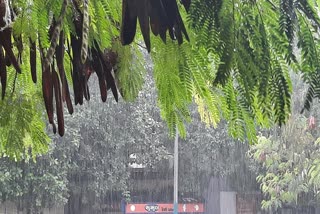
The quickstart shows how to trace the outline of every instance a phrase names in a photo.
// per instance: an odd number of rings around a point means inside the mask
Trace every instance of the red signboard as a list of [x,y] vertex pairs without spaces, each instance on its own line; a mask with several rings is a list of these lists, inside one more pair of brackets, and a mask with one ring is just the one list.
[[[126,214],[155,213],[172,213],[173,211],[173,204],[167,204],[149,203],[145,204],[133,203],[128,203],[130,204],[126,204]],[[204,205],[201,203],[190,203],[186,204],[178,204],[178,212],[181,213],[203,213],[204,211]]]

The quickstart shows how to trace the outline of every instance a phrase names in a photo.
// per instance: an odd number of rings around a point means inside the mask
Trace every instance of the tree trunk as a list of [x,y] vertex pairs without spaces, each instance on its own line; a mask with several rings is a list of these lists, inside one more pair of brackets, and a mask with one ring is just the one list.
[[65,214],[82,214],[81,207],[81,195],[79,194],[70,193],[70,195],[67,204],[65,206]]

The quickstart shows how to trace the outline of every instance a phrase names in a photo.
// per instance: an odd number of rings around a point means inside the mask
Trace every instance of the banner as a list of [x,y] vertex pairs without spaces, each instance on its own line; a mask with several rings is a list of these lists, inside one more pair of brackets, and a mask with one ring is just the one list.
[[[173,204],[152,203],[141,204],[137,203],[128,203],[130,204],[126,204],[126,214],[156,213],[172,213],[173,211]],[[185,204],[178,204],[178,212],[181,213],[195,213],[195,214],[204,212],[204,207],[203,203],[187,203]]]

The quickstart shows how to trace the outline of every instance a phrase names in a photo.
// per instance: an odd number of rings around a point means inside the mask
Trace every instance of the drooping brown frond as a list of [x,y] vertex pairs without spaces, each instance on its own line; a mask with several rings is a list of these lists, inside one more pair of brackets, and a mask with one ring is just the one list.
[[6,23],[4,18],[6,15],[6,4],[4,0],[0,0],[0,28],[1,28],[5,27]]
[[59,72],[60,77],[62,86],[62,98],[63,102],[66,102],[68,110],[70,114],[73,114],[73,107],[71,99],[69,90],[68,81],[67,82],[64,66],[64,61],[63,63],[64,58],[64,54],[65,50],[64,45],[64,33],[63,30],[60,34],[59,43],[56,48],[56,61]]
[[58,125],[58,132],[60,136],[63,136],[65,131],[64,128],[64,122],[63,105],[61,93],[61,83],[59,79],[58,74],[53,67],[52,72],[52,79],[54,91],[56,104],[56,108]]
[[0,44],[0,75],[2,90],[2,99],[4,99],[6,90],[7,73],[6,67],[5,58],[2,46]]
[[29,39],[30,47],[30,67],[32,79],[35,84],[37,82],[36,63],[36,57],[37,59],[36,50],[36,45],[35,41],[32,41],[30,37]]
[[115,81],[114,76],[112,73],[113,71],[113,67],[112,63],[108,59],[108,52],[102,53],[102,51],[99,51],[99,56],[101,61],[103,65],[105,78],[107,83],[107,90],[111,88],[112,93],[113,93],[115,99],[118,103],[118,94],[116,85]]
[[98,77],[100,91],[101,99],[104,102],[106,102],[107,96],[107,84],[105,78],[103,67],[103,63],[102,63],[98,53],[97,50],[93,49],[92,51],[92,55],[93,61],[96,63],[92,63],[93,70],[95,71]]
[[122,2],[122,16],[121,35],[121,40],[123,45],[127,45],[133,42],[136,33],[137,17],[137,11],[136,7],[139,5],[133,4],[136,2],[124,0]]
[[[149,25],[151,25],[152,32],[156,35],[160,35],[160,36],[164,42],[166,39],[166,32],[168,31],[170,36],[173,40],[177,39],[180,45],[183,41],[183,34],[188,41],[189,39],[188,35],[180,14],[176,0],[155,0],[151,1],[147,0],[123,0],[122,11],[121,39],[122,45],[127,45],[133,42],[135,36],[137,24],[137,20],[139,20],[141,31],[148,51],[149,53],[151,48],[150,39],[150,29]],[[188,8],[188,1],[184,1],[184,5]]]
[[[0,31],[0,43],[3,47],[10,61],[13,65],[18,73],[21,73],[21,69],[16,57],[15,56],[12,49],[12,40],[11,36],[12,34],[12,30],[9,26],[8,28],[6,28],[2,31]],[[0,18],[1,20],[1,16]]]
[[53,86],[52,77],[51,66],[50,66],[45,69],[47,70],[43,70],[42,75],[42,89],[45,106],[47,113],[48,119],[50,124],[52,124],[53,128],[53,132],[56,133],[56,127],[54,122],[53,105]]
[[[8,6],[5,0],[0,0],[0,76],[2,88],[2,95],[4,98],[7,78],[6,67],[13,65],[17,72],[22,72],[19,63],[22,63],[23,57],[22,50],[29,47],[30,71],[33,83],[37,83],[37,50],[40,54],[42,74],[42,89],[44,102],[49,122],[52,125],[54,133],[58,132],[61,136],[64,134],[64,123],[63,106],[65,102],[70,115],[74,112],[64,65],[65,59],[65,52],[68,52],[71,64],[71,74],[73,85],[75,104],[83,104],[84,97],[88,101],[90,97],[88,81],[92,73],[96,72],[98,76],[101,98],[104,103],[107,99],[107,92],[110,88],[116,102],[119,98],[115,75],[117,71],[118,58],[118,53],[113,50],[101,48],[101,40],[93,35],[89,38],[89,32],[91,28],[89,24],[89,8],[89,0],[63,0],[61,5],[55,4],[56,9],[49,19],[38,20],[43,29],[39,30],[34,34],[26,34],[29,44],[24,48],[23,43],[24,34],[19,32],[12,36],[12,27],[5,21],[8,16]],[[130,44],[134,39],[138,21],[139,23],[146,46],[149,52],[151,51],[150,30],[156,35],[160,35],[163,41],[166,41],[166,35],[169,31],[170,39],[177,40],[180,45],[183,41],[183,37],[189,40],[185,27],[179,12],[178,6],[176,1],[168,0],[123,0],[123,17],[121,25],[120,41],[124,44]],[[72,31],[65,28],[63,21],[66,21],[72,26]],[[189,6],[189,0],[181,2],[187,9]],[[55,125],[54,114],[57,114],[57,119],[58,127]],[[72,15],[70,16],[68,9],[72,9]],[[65,48],[65,43],[68,43],[68,48]],[[12,38],[15,40],[12,45]],[[48,20],[52,22],[48,24]],[[118,39],[115,35],[114,39]],[[34,39],[37,38],[38,42]]]

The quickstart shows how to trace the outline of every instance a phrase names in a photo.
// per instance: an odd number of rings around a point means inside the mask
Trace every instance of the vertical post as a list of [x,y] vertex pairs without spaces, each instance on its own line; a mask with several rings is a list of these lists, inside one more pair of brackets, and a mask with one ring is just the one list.
[[179,137],[178,132],[178,128],[176,128],[176,133],[174,145],[174,212],[172,213],[177,214],[178,214],[178,141]]

